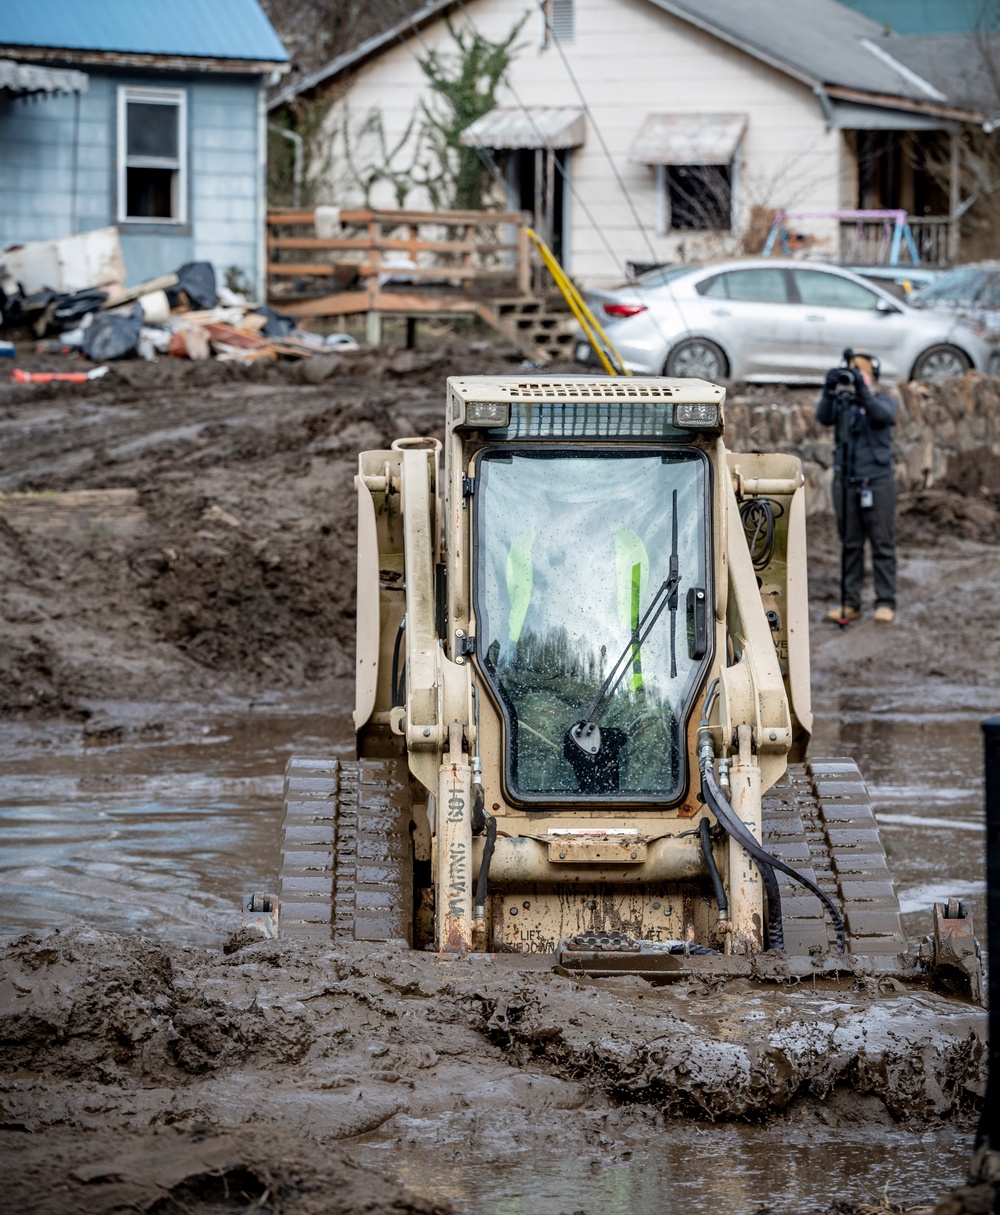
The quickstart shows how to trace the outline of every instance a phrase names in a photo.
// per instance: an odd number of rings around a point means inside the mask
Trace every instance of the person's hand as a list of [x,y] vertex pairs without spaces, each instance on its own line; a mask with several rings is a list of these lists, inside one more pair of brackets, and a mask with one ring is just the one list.
[[838,385],[839,378],[842,373],[842,368],[834,368],[829,370],[826,375],[825,382],[825,388],[828,390],[834,390]]
[[866,383],[862,372],[857,367],[851,367],[850,372],[857,392],[862,393],[866,391]]

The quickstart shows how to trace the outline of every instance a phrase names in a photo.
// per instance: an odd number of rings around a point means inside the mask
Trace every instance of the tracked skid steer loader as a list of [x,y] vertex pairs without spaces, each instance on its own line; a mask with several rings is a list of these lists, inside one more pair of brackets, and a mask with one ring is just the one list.
[[280,883],[274,917],[284,933],[336,940],[398,940],[440,953],[509,955],[597,975],[625,971],[664,981],[697,971],[733,975],[918,975],[932,973],[975,1000],[982,994],[978,954],[965,904],[937,905],[933,934],[911,951],[864,780],[850,758],[808,758],[811,727],[804,487],[800,463],[793,455],[729,453],[725,445],[724,389],[697,379],[491,377],[448,379],[445,440],[410,438],[359,456],[355,762],[297,756],[287,765]]

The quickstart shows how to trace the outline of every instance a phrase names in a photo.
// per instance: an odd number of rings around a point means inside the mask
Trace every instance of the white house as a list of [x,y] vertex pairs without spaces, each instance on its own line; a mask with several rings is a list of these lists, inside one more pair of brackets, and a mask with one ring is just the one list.
[[[829,215],[843,210],[901,208],[909,213],[925,260],[941,262],[956,257],[960,208],[959,137],[962,129],[991,127],[981,84],[966,70],[958,83],[930,77],[927,39],[900,36],[834,0],[439,0],[312,75],[289,85],[272,98],[271,109],[306,99],[331,102],[311,151],[316,200],[337,205],[426,206],[427,144],[421,145],[421,102],[434,102],[421,62],[431,50],[446,58],[457,50],[449,23],[499,43],[524,19],[513,60],[496,91],[496,108],[463,132],[462,143],[480,148],[508,195],[496,202],[530,212],[574,277],[590,286],[621,279],[627,264],[688,259],[760,248],[776,210],[825,212],[791,218],[788,227],[812,255],[841,257],[859,232],[856,220]],[[878,222],[865,225],[866,261],[882,229]]]

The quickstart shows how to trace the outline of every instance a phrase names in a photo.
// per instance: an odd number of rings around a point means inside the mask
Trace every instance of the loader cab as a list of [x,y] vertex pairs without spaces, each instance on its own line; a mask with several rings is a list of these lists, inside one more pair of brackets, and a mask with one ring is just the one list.
[[[482,451],[477,458],[478,495],[475,503],[473,585],[482,672],[504,717],[506,783],[510,795],[521,802],[674,800],[680,791],[683,768],[683,726],[706,645],[693,642],[694,612],[706,599],[708,463],[703,453],[687,448],[676,451],[496,447]],[[568,736],[581,721],[593,722],[601,738],[602,764]],[[679,579],[676,589],[667,587],[672,561]]]
[[[600,400],[600,383],[576,384],[569,378],[555,386],[525,381],[521,400],[510,380],[497,383],[516,395],[511,401],[452,401],[449,452],[463,470],[470,555],[465,569],[453,573],[468,580],[475,638],[474,659],[482,685],[501,721],[499,757],[505,801],[528,809],[675,804],[688,790],[688,725],[711,653],[713,471],[710,453],[721,426],[721,404],[679,415],[701,426],[677,425],[677,384],[645,385],[650,400],[623,400],[620,380],[613,399]],[[475,381],[480,395],[490,382]]]

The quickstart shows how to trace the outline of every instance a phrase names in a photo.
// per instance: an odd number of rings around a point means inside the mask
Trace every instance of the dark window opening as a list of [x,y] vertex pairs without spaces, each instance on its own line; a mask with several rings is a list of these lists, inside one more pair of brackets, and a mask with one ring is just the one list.
[[732,169],[730,165],[666,165],[666,186],[670,230],[715,230],[731,228],[732,184]]
[[531,215],[534,229],[543,236],[558,261],[563,262],[565,252],[564,229],[564,216],[565,176],[568,171],[569,149],[557,149],[552,153],[545,149],[519,149],[511,152],[508,177],[514,208]]
[[167,169],[145,168],[126,168],[126,205],[128,218],[174,218],[173,199],[175,171]]

